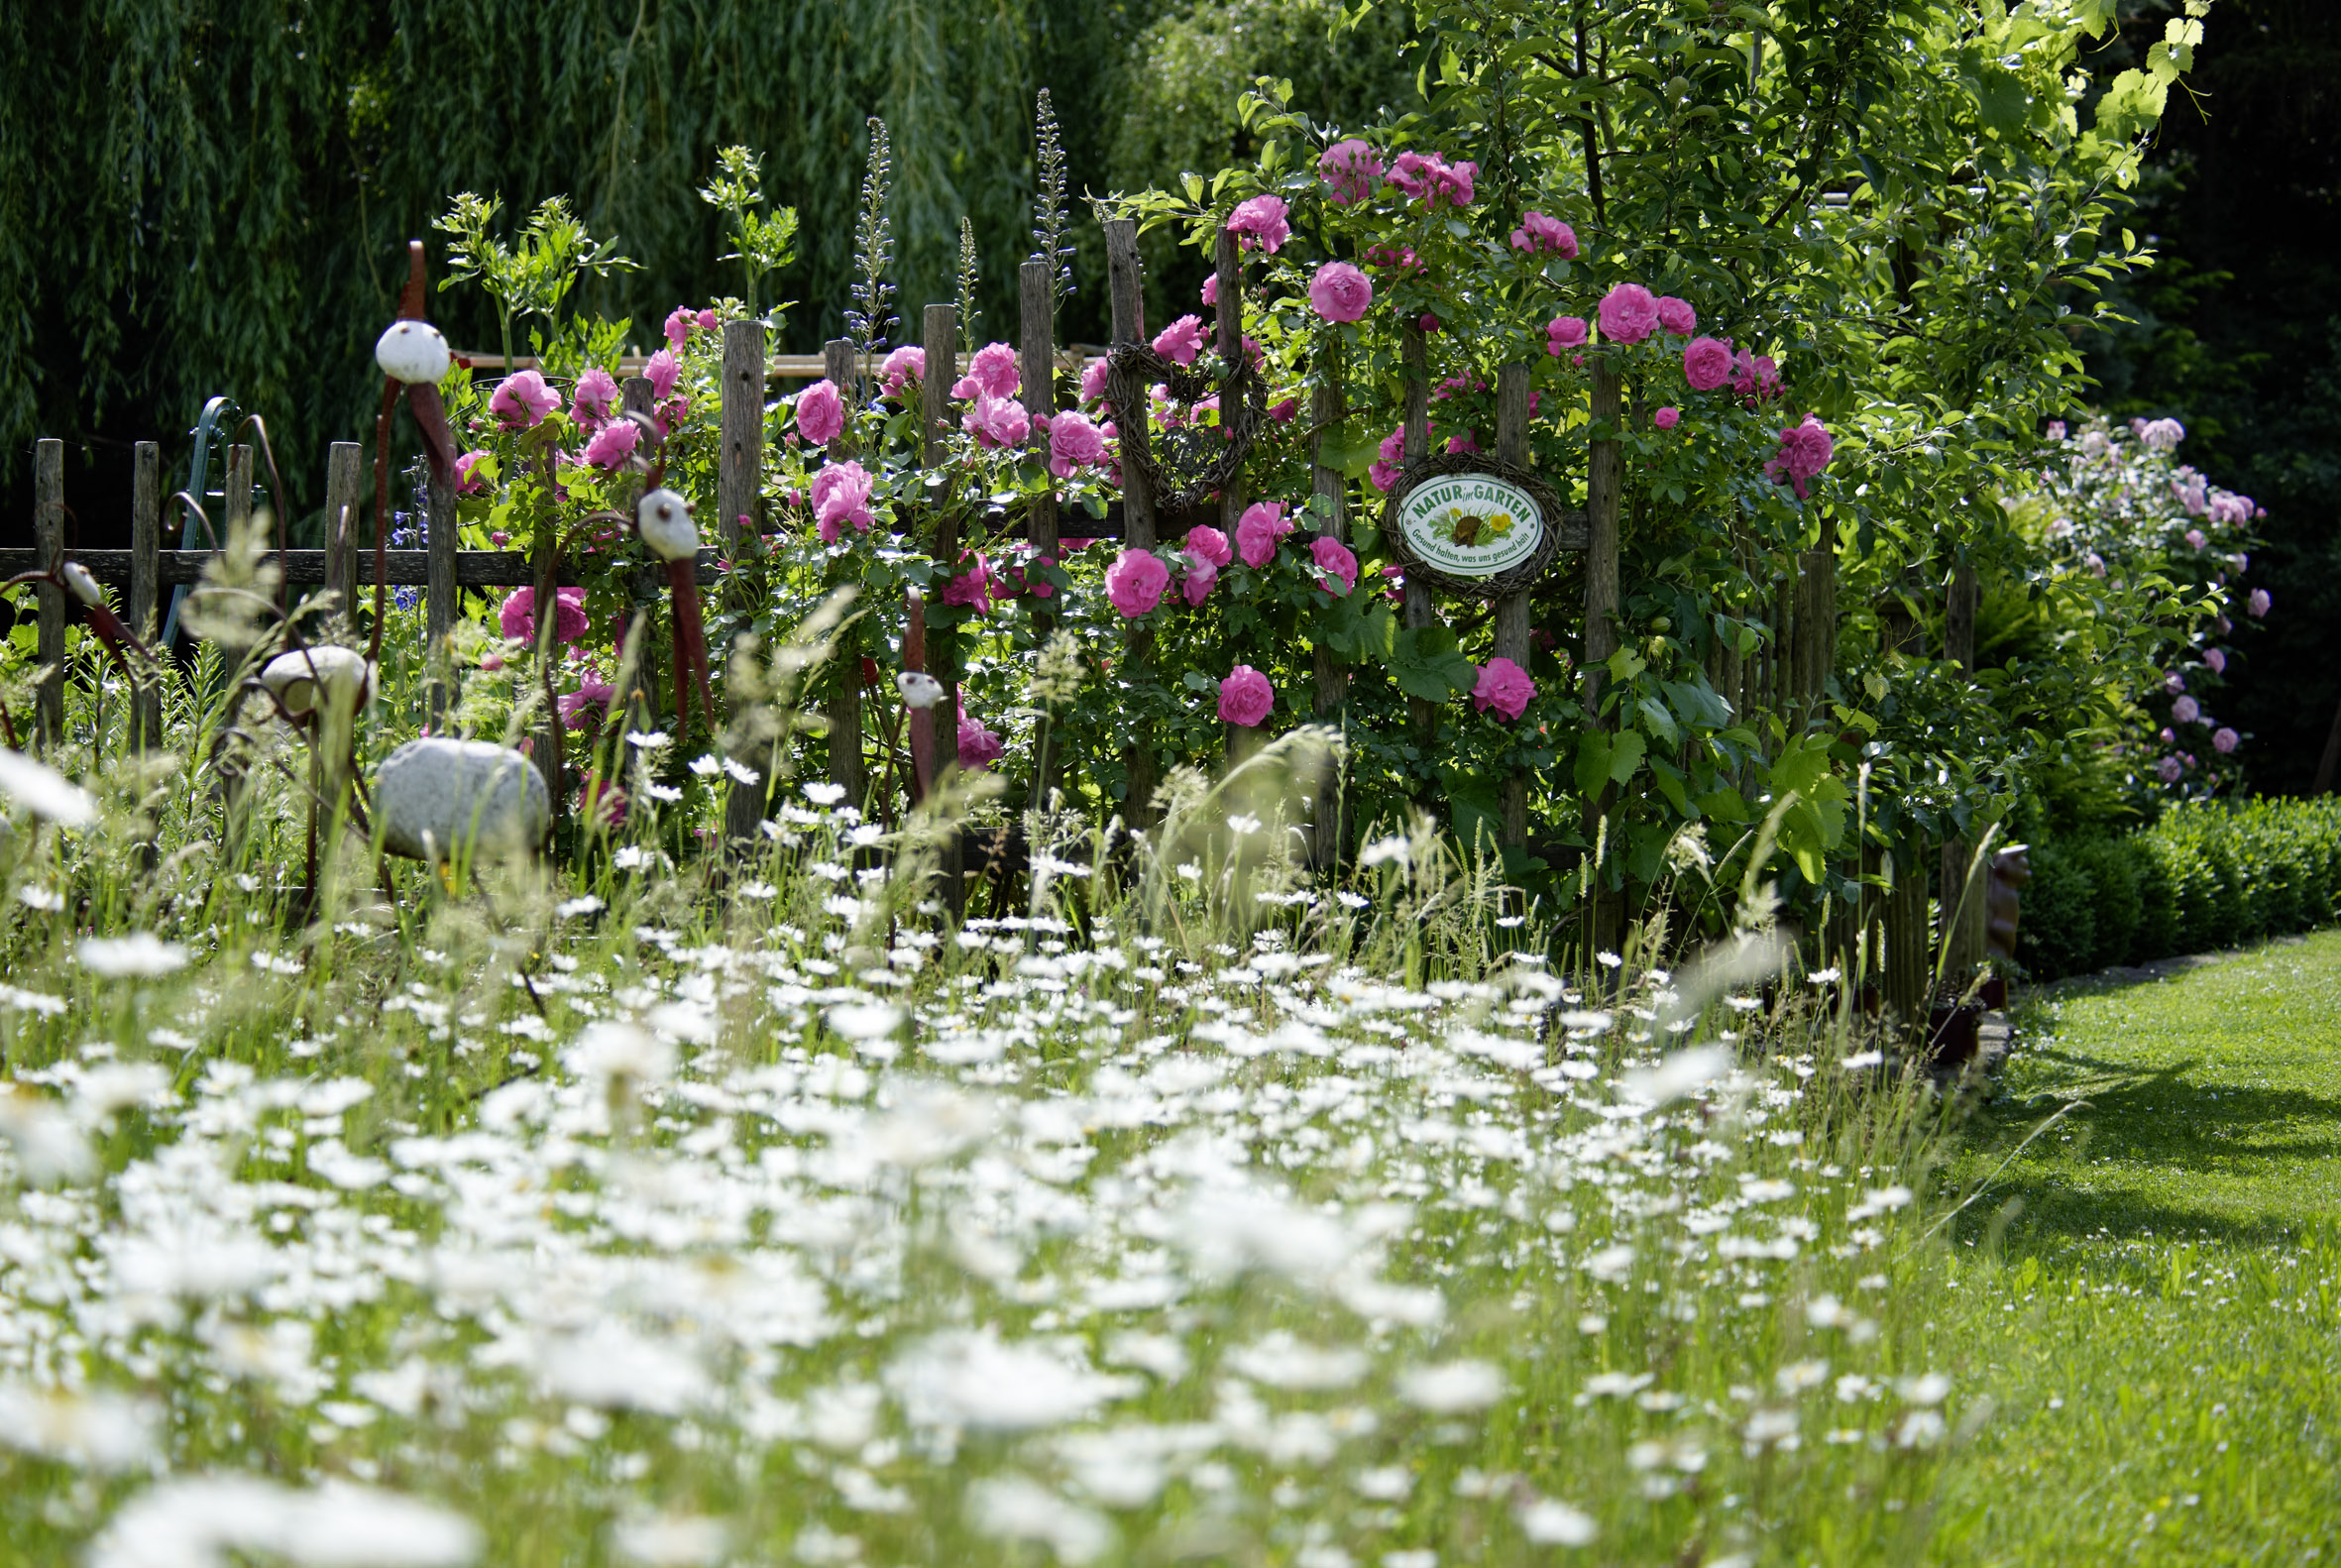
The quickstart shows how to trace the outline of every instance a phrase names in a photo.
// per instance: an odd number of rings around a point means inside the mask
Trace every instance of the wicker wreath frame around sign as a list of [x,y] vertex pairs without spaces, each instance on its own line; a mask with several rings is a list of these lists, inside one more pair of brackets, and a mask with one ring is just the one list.
[[[1556,493],[1532,472],[1480,453],[1439,453],[1418,458],[1404,469],[1388,494],[1382,515],[1382,541],[1402,566],[1408,580],[1428,584],[1456,597],[1495,600],[1528,588],[1549,569],[1564,547],[1561,532],[1563,506]],[[1525,494],[1538,509],[1541,535],[1527,555],[1502,570],[1483,577],[1445,572],[1424,558],[1400,526],[1400,509],[1417,489],[1456,475],[1479,475],[1498,480]]]
[[1124,443],[1119,454],[1121,465],[1148,480],[1158,510],[1167,512],[1204,505],[1234,483],[1243,470],[1267,412],[1265,381],[1247,353],[1217,379],[1207,369],[1175,363],[1146,344],[1126,342],[1113,345],[1108,356],[1111,370],[1146,387],[1164,386],[1170,403],[1187,406],[1212,395],[1219,396],[1219,425],[1212,428],[1191,422],[1154,435],[1144,448]]

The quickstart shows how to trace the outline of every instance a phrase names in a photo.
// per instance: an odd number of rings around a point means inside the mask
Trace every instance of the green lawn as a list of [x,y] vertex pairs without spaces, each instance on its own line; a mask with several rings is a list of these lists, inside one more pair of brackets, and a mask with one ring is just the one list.
[[[1990,1184],[1951,1225],[1954,1290],[1941,1324],[1969,1359],[1965,1378],[1998,1402],[1948,1489],[1931,1557],[1947,1563],[2093,1562],[2292,1563],[2341,1559],[2341,934],[2327,932],[2142,981],[2074,981],[2025,1005],[2003,1096],[1981,1114],[1950,1176],[1956,1196]],[[1992,1175],[2061,1105],[2081,1103]]]

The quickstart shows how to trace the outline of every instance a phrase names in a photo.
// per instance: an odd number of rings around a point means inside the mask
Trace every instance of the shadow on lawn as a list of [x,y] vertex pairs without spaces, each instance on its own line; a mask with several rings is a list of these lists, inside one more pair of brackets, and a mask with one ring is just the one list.
[[1980,1238],[2012,1198],[2022,1209],[2005,1224],[2001,1245],[2009,1257],[2039,1254],[2048,1263],[2079,1241],[2105,1245],[2143,1237],[2246,1248],[2280,1245],[2299,1234],[2299,1218],[2242,1212],[2243,1206],[2174,1202],[2138,1189],[2141,1170],[2182,1187],[2189,1176],[2269,1180],[2283,1175],[2268,1168],[2341,1161],[2341,1099],[2293,1088],[2223,1083],[2214,1088],[2191,1076],[2203,1065],[2198,1056],[2147,1066],[2048,1045],[2027,1054],[2062,1069],[2057,1085],[2024,1100],[1981,1107],[1969,1132],[1976,1145],[1961,1170],[1962,1189],[1995,1170],[2021,1142],[2069,1099],[2087,1102],[2019,1156],[1955,1223],[1957,1237]]

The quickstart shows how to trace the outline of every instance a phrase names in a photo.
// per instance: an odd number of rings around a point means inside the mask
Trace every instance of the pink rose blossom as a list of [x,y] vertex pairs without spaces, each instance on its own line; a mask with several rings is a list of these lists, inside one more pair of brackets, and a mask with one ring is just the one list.
[[2207,537],[2201,529],[2188,529],[2182,537],[2190,548],[2199,551],[2204,549],[2207,544]]
[[1082,402],[1098,402],[1106,399],[1111,373],[1108,361],[1102,357],[1087,363],[1081,376],[1079,392]]
[[1467,161],[1450,166],[1437,156],[1406,152],[1395,159],[1389,175],[1390,181],[1411,199],[1422,200],[1434,209],[1442,200],[1458,207],[1470,205],[1474,197],[1474,180],[1478,170],[1476,163]]
[[2229,754],[2235,751],[2240,743],[2240,734],[2231,728],[2222,727],[2214,732],[2212,739],[2214,749],[2221,754]]
[[2174,730],[2166,726],[2159,732],[2159,737],[2162,742],[2167,745],[2174,743],[2176,738]]
[[972,772],[984,772],[1004,755],[1004,744],[999,736],[980,722],[969,718],[962,707],[957,716],[956,733],[957,759],[962,768]]
[[2193,696],[2180,696],[2174,703],[2172,713],[2174,722],[2181,725],[2197,723],[2201,717],[2201,707]]
[[814,443],[826,447],[843,431],[845,420],[841,392],[833,381],[825,379],[814,384],[798,395],[796,403],[796,421],[799,432]]
[[485,479],[474,477],[474,471],[481,461],[490,458],[491,454],[484,450],[475,450],[464,453],[458,458],[456,466],[456,491],[458,495],[487,495],[489,487]]
[[570,412],[572,420],[588,430],[599,430],[610,418],[618,394],[618,386],[607,371],[599,367],[591,367],[581,376],[574,392]]
[[614,471],[622,467],[634,452],[641,434],[640,427],[630,419],[619,419],[607,424],[594,434],[584,450],[585,463],[609,471]]
[[1754,356],[1745,348],[1738,350],[1734,363],[1732,386],[1735,394],[1748,399],[1766,398],[1778,395],[1781,390],[1776,364],[1769,356]]
[[1730,378],[1733,366],[1732,352],[1729,344],[1716,338],[1703,336],[1693,339],[1684,349],[1683,364],[1686,380],[1693,390],[1712,391],[1725,385]]
[[1547,354],[1557,357],[1565,351],[1582,345],[1588,338],[1588,324],[1582,317],[1562,316],[1554,318],[1547,326]]
[[1642,285],[1628,282],[1616,285],[1604,297],[1598,310],[1603,337],[1612,342],[1624,345],[1638,344],[1650,335],[1658,320],[1657,304],[1653,295]]
[[1288,423],[1296,417],[1298,408],[1298,399],[1294,395],[1270,406],[1268,413],[1273,422],[1282,423]]
[[971,608],[980,616],[989,613],[997,596],[998,580],[992,573],[987,559],[980,552],[971,557],[966,571],[948,581],[940,598],[943,604]]
[[1256,728],[1269,717],[1274,705],[1274,689],[1265,675],[1246,664],[1237,664],[1220,684],[1218,714],[1223,721],[1247,728]]
[[855,461],[830,463],[815,474],[811,483],[811,497],[821,540],[832,545],[840,539],[843,524],[850,522],[857,532],[867,532],[875,521],[868,505],[873,487],[873,477]]
[[1800,500],[1807,499],[1807,484],[1829,466],[1835,453],[1831,435],[1815,416],[1808,414],[1803,421],[1780,432],[1781,448],[1763,469],[1767,477],[1792,484]]
[[1347,205],[1367,200],[1383,176],[1384,164],[1369,144],[1360,139],[1350,138],[1334,144],[1321,157],[1318,164],[1320,177],[1331,187],[1330,198],[1336,205]]
[[1155,337],[1152,345],[1155,352],[1179,365],[1192,364],[1203,346],[1204,336],[1199,316],[1188,314],[1177,319]]
[[1686,301],[1674,296],[1661,296],[1656,303],[1658,324],[1663,330],[1673,335],[1687,336],[1695,330],[1697,322],[1696,312]]
[[2164,756],[2157,764],[2157,774],[2165,784],[2176,783],[2182,775],[2182,766],[2176,758],[2172,756]]
[[1051,421],[1049,433],[1052,472],[1060,478],[1069,478],[1076,467],[1093,467],[1105,462],[1107,452],[1104,434],[1095,424],[1079,413],[1059,413]]
[[1323,320],[1334,323],[1353,323],[1363,318],[1373,298],[1373,284],[1363,272],[1349,263],[1332,262],[1319,267],[1308,289],[1312,308]]
[[1189,607],[1199,606],[1209,595],[1218,580],[1219,568],[1210,561],[1196,557],[1191,550],[1184,555],[1188,567],[1180,580],[1180,590]]
[[1200,299],[1203,304],[1215,306],[1218,301],[1218,278],[1216,272],[1207,276],[1200,291]]
[[2212,648],[2205,651],[2203,658],[2206,665],[2216,674],[2223,674],[2226,667],[2227,657],[2222,649]]
[[650,382],[654,399],[663,400],[673,395],[680,372],[680,365],[671,349],[662,348],[650,356],[644,367],[644,376]]
[[704,308],[698,312],[696,319],[701,330],[715,330],[719,323],[717,313],[713,308]]
[[[1333,536],[1325,535],[1313,539],[1310,548],[1312,560],[1318,570],[1326,574],[1321,584],[1326,592],[1345,598],[1354,588],[1359,574],[1359,563],[1354,553]],[[1333,585],[1337,580],[1340,586],[1337,591]]]
[[[564,645],[579,641],[591,628],[585,606],[585,590],[582,586],[557,588],[554,635],[557,643]],[[500,627],[505,638],[533,644],[537,634],[534,613],[535,596],[533,587],[521,587],[508,596],[500,607]]]
[[1402,472],[1404,433],[1404,427],[1399,425],[1380,443],[1379,454],[1380,460],[1370,466],[1369,480],[1377,490],[1386,493],[1392,489]]
[[534,427],[559,403],[558,395],[548,388],[543,378],[535,369],[521,371],[505,378],[491,398],[488,407],[502,429],[509,431]]
[[1678,425],[1681,416],[1679,408],[1672,405],[1667,405],[1659,408],[1654,415],[1654,421],[1656,428],[1662,431],[1672,430]]
[[1498,656],[1492,658],[1480,670],[1477,683],[1472,694],[1475,706],[1481,712],[1493,711],[1505,721],[1517,721],[1535,694],[1534,683],[1525,670],[1509,658]]
[[2178,670],[2166,671],[2163,683],[2167,692],[2174,695],[2181,693],[2186,689],[2183,676]]
[[1395,270],[1401,273],[1425,271],[1425,267],[1411,247],[1392,247],[1371,246],[1364,252],[1368,265]]
[[1169,568],[1151,552],[1126,548],[1106,574],[1107,598],[1125,618],[1137,618],[1154,610],[1160,603],[1169,584]]
[[1445,450],[1450,454],[1478,453],[1481,449],[1473,432],[1467,431],[1449,437]]
[[1532,253],[1552,252],[1567,260],[1574,260],[1579,254],[1579,244],[1570,224],[1531,209],[1523,213],[1521,224],[1510,236],[1510,247]]
[[1255,245],[1268,254],[1276,254],[1290,233],[1286,203],[1277,195],[1265,194],[1247,199],[1236,207],[1226,226],[1227,230],[1241,236],[1247,250]]
[[1282,503],[1261,502],[1249,506],[1240,518],[1236,532],[1236,546],[1245,564],[1256,569],[1264,567],[1273,556],[1282,537],[1292,531],[1293,524],[1283,516],[1284,507]]
[[925,350],[916,346],[905,346],[892,350],[881,364],[880,375],[881,384],[886,395],[901,396],[907,384],[914,381],[923,382],[926,374]]
[[614,686],[589,678],[582,680],[576,692],[563,695],[556,700],[556,707],[565,728],[571,729],[586,728],[606,714],[610,701],[615,694]]
[[1234,554],[1226,534],[1216,527],[1205,525],[1197,525],[1189,530],[1184,541],[1184,553],[1196,559],[1207,562],[1215,568],[1224,568],[1232,563]]
[[962,414],[962,428],[974,436],[979,448],[1012,448],[1022,446],[1031,434],[1030,418],[1022,403],[1017,400],[985,394],[977,397]]
[[663,332],[670,346],[680,351],[701,323],[688,306],[679,306],[667,316],[663,325]]
[[1009,344],[994,342],[977,351],[971,358],[968,375],[953,385],[949,392],[953,398],[1012,398],[1020,390],[1020,370],[1016,352]]
[[2249,614],[2256,617],[2264,617],[2272,607],[2273,599],[2266,589],[2255,589],[2249,597],[2247,607]]

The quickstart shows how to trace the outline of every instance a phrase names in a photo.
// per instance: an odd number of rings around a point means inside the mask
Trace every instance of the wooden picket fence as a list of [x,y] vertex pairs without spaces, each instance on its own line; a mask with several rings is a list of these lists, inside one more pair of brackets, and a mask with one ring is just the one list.
[[[849,339],[830,342],[822,356],[768,356],[760,323],[724,325],[716,547],[701,552],[699,581],[711,585],[748,543],[739,520],[758,516],[767,383],[825,375],[858,405],[864,370]],[[1780,584],[1753,655],[1718,646],[1707,669],[1713,685],[1740,713],[1780,712],[1799,725],[1821,719],[1824,684],[1835,663],[1838,617],[1835,540],[1796,558],[1794,578]],[[429,485],[426,548],[388,552],[386,582],[425,589],[426,628],[435,641],[453,628],[462,590],[576,583],[575,569],[556,570],[543,553],[459,550],[451,485]],[[1597,708],[1606,662],[1618,648],[1620,447],[1614,437],[1591,443],[1586,509],[1553,519],[1564,549],[1583,558],[1583,692],[1588,710]],[[1841,915],[1824,939],[1830,952],[1865,949],[1892,1010],[1921,1017],[1931,987],[1924,845],[1896,854],[1892,889]],[[160,445],[141,441],[135,449],[130,550],[79,551],[74,557],[101,582],[121,587],[128,624],[151,635],[162,590],[199,580],[208,551],[161,548],[166,510]],[[373,553],[359,537],[371,502],[364,451],[357,442],[334,442],[328,454],[325,548],[281,551],[274,560],[290,586],[334,588],[349,605],[373,582]],[[1203,521],[1231,532],[1251,498],[1240,478],[1221,488],[1216,505],[1168,512],[1159,506],[1145,464],[1125,461],[1123,496],[1102,522],[1080,515],[1071,531],[1145,550]],[[1136,223],[1125,218],[1104,224],[1112,320],[1110,398],[1118,410],[1146,407],[1148,387],[1114,352],[1148,344]],[[1019,354],[1026,406],[1035,417],[1055,414],[1058,352],[1050,266],[1034,259],[1021,266]],[[1328,367],[1312,394],[1312,491],[1327,504],[1318,526],[1336,538],[1348,532],[1349,477],[1321,458],[1350,413],[1338,367]],[[43,439],[35,456],[35,548],[0,550],[0,575],[48,568],[63,549],[62,443]],[[1498,370],[1496,457],[1528,469],[1529,364],[1510,364]],[[1409,464],[1430,453],[1427,344],[1418,329],[1405,333],[1404,457]],[[1494,601],[1494,652],[1527,666],[1531,639],[1529,593],[1523,588]],[[954,418],[948,374],[924,380],[925,463],[940,464]],[[964,364],[954,307],[933,303],[923,311],[921,340],[930,366]],[[958,671],[944,659],[932,672],[946,688],[941,704],[909,714],[914,755],[937,756],[936,715],[956,714]],[[1040,496],[1024,510],[1023,533],[1034,553],[1057,556],[1065,519],[1055,496]],[[1128,817],[1144,827],[1158,781],[1152,749],[1134,742],[1126,755]],[[727,820],[732,834],[752,834],[765,806],[771,757],[744,758],[760,781],[734,790]],[[248,520],[253,489],[253,450],[238,444],[228,454],[224,528]],[[1619,374],[1598,358],[1593,365],[1591,416],[1615,430],[1628,417]],[[938,506],[916,530],[934,560],[955,563],[963,545],[957,511]],[[38,621],[42,662],[62,664],[65,604],[56,589],[41,588]],[[1972,574],[1954,583],[1947,654],[1972,663]],[[861,734],[863,690],[856,677],[835,681],[826,706],[835,733]],[[1506,848],[1527,845],[1526,782],[1505,783],[1500,840]],[[1215,261],[1219,300],[1243,299],[1245,260],[1232,235],[1222,233]],[[831,746],[829,776],[856,801],[870,783],[859,747]],[[1345,699],[1346,673],[1322,650],[1315,665],[1315,711],[1330,716]],[[1438,598],[1427,584],[1408,581],[1403,592],[1403,624],[1420,629],[1440,620]],[[1588,935],[1597,947],[1615,947],[1626,912],[1617,898],[1597,899]],[[40,695],[36,728],[46,739],[61,728],[61,678],[54,668]],[[1214,348],[1228,365],[1244,353],[1239,309],[1218,310]],[[1980,898],[1972,920],[1945,921],[1961,965],[1980,956]],[[1939,886],[1954,889],[1965,880],[1965,845],[1943,845]],[[927,663],[922,607],[912,595],[906,668]],[[622,383],[625,407],[648,412],[650,382],[632,374]],[[1126,656],[1141,666],[1152,656],[1153,633],[1133,627]],[[1426,737],[1437,721],[1434,706],[1413,701],[1410,722]],[[1144,420],[1125,420],[1124,449],[1151,441]],[[1589,825],[1613,806],[1608,792],[1585,804]],[[843,646],[836,664],[857,673],[859,648]]]

